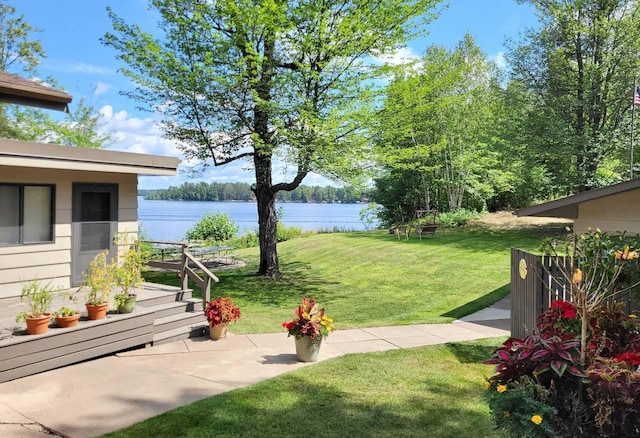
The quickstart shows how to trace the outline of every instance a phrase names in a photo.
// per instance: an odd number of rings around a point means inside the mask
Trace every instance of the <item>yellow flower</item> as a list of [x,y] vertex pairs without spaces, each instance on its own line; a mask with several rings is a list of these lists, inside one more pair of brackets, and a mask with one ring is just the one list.
[[632,319],[634,319],[638,317],[637,315],[632,313],[632,315],[631,313],[628,317]]
[[580,269],[576,269],[574,272],[573,277],[573,283],[576,284],[577,284],[583,281],[583,275],[581,270]]
[[506,392],[508,388],[507,385],[498,385],[497,387],[497,391],[501,393]]
[[491,385],[488,381],[486,382],[485,383],[485,387],[486,389],[490,389]]
[[509,418],[510,416],[510,412],[506,411],[503,413],[503,417],[505,418]]
[[531,418],[531,420],[534,424],[539,425],[541,424],[543,420],[542,416],[538,415],[533,415]]

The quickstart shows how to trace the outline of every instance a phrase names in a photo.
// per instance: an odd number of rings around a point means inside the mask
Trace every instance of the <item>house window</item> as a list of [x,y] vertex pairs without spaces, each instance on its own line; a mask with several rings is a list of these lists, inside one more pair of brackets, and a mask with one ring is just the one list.
[[54,208],[54,186],[46,185],[0,184],[0,245],[17,245],[53,242]]

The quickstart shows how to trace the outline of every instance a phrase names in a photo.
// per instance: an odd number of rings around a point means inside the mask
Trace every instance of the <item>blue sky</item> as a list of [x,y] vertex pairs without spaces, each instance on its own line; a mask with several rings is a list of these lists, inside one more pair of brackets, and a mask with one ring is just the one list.
[[[154,17],[147,7],[148,0],[9,0],[30,24],[42,30],[38,35],[48,56],[38,71],[41,77],[53,76],[78,102],[83,96],[104,115],[105,126],[114,134],[116,140],[110,149],[134,152],[176,156],[180,157],[180,153],[173,142],[163,138],[155,123],[153,114],[136,110],[136,103],[120,95],[119,91],[132,89],[132,84],[117,71],[119,66],[113,50],[102,45],[99,40],[111,27],[105,10],[108,5],[129,23],[135,23],[152,32],[157,26]],[[452,48],[469,32],[488,57],[501,62],[506,38],[516,38],[525,28],[537,25],[536,13],[530,5],[518,5],[514,0],[450,0],[448,6],[444,6],[439,17],[428,26],[429,36],[411,42],[396,55],[396,59],[422,55],[428,45],[436,44]],[[140,181],[141,188],[161,188],[180,184],[185,181],[253,182],[253,173],[245,162],[218,168],[212,168],[195,180],[182,173],[175,177],[143,177]],[[328,181],[317,175],[309,175],[302,184],[325,185]],[[278,170],[276,178],[285,170]]]

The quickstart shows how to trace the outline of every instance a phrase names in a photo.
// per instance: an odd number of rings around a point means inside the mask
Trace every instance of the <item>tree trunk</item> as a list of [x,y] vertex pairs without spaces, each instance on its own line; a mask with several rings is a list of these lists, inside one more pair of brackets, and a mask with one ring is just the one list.
[[260,275],[275,278],[280,276],[279,265],[277,253],[277,217],[275,204],[276,196],[268,191],[260,191],[256,190],[258,214],[259,230],[260,260],[259,268],[257,274]]
[[257,274],[268,277],[275,278],[280,276],[279,265],[277,253],[277,216],[275,203],[276,199],[276,191],[273,190],[271,176],[271,161],[270,157],[263,155],[260,151],[256,151],[254,158],[256,180],[255,193],[257,201],[259,232],[260,260],[259,267]]

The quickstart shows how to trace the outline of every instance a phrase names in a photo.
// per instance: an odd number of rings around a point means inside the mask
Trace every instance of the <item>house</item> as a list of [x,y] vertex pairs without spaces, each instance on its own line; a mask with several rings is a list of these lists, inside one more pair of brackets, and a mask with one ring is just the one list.
[[[137,175],[175,175],[180,160],[176,158],[46,144],[0,139],[0,299],[19,295],[23,281],[37,278],[65,288],[80,285],[90,261],[101,251],[109,250],[112,257],[115,253],[114,237],[118,233],[137,233]],[[71,100],[70,95],[8,73],[0,72],[0,101],[66,111]]]
[[[91,260],[101,251],[108,250],[113,257],[118,252],[113,239],[120,233],[138,235],[137,192],[139,175],[175,175],[180,160],[176,158],[0,139],[0,382],[10,380],[123,350],[203,335],[208,326],[202,311],[202,301],[209,298],[209,284],[218,279],[202,265],[207,280],[200,279],[187,265],[185,255],[180,266],[183,287],[176,287],[146,283],[136,288],[137,302],[135,311],[127,314],[109,314],[105,319],[93,321],[82,318],[77,328],[55,328],[42,335],[28,336],[23,327],[15,324],[15,314],[26,309],[19,299],[24,281],[37,279],[68,289],[80,284]],[[71,100],[71,95],[0,71],[0,102],[20,104],[65,111]],[[206,292],[202,298],[193,298],[191,289],[187,289],[187,276],[198,279]]]
[[581,193],[521,209],[516,212],[519,217],[530,216],[565,218],[574,220],[574,233],[579,234],[586,232],[589,228],[594,229],[598,228],[613,234],[618,234],[625,231],[629,233],[640,233],[640,179],[634,179],[628,181]]
[[91,260],[101,251],[108,250],[113,258],[117,249],[113,242],[117,232],[137,234],[137,191],[138,175],[175,175],[179,162],[177,158],[138,154],[0,139],[0,257],[0,299],[19,295],[23,281],[37,278],[65,288],[80,285]]

